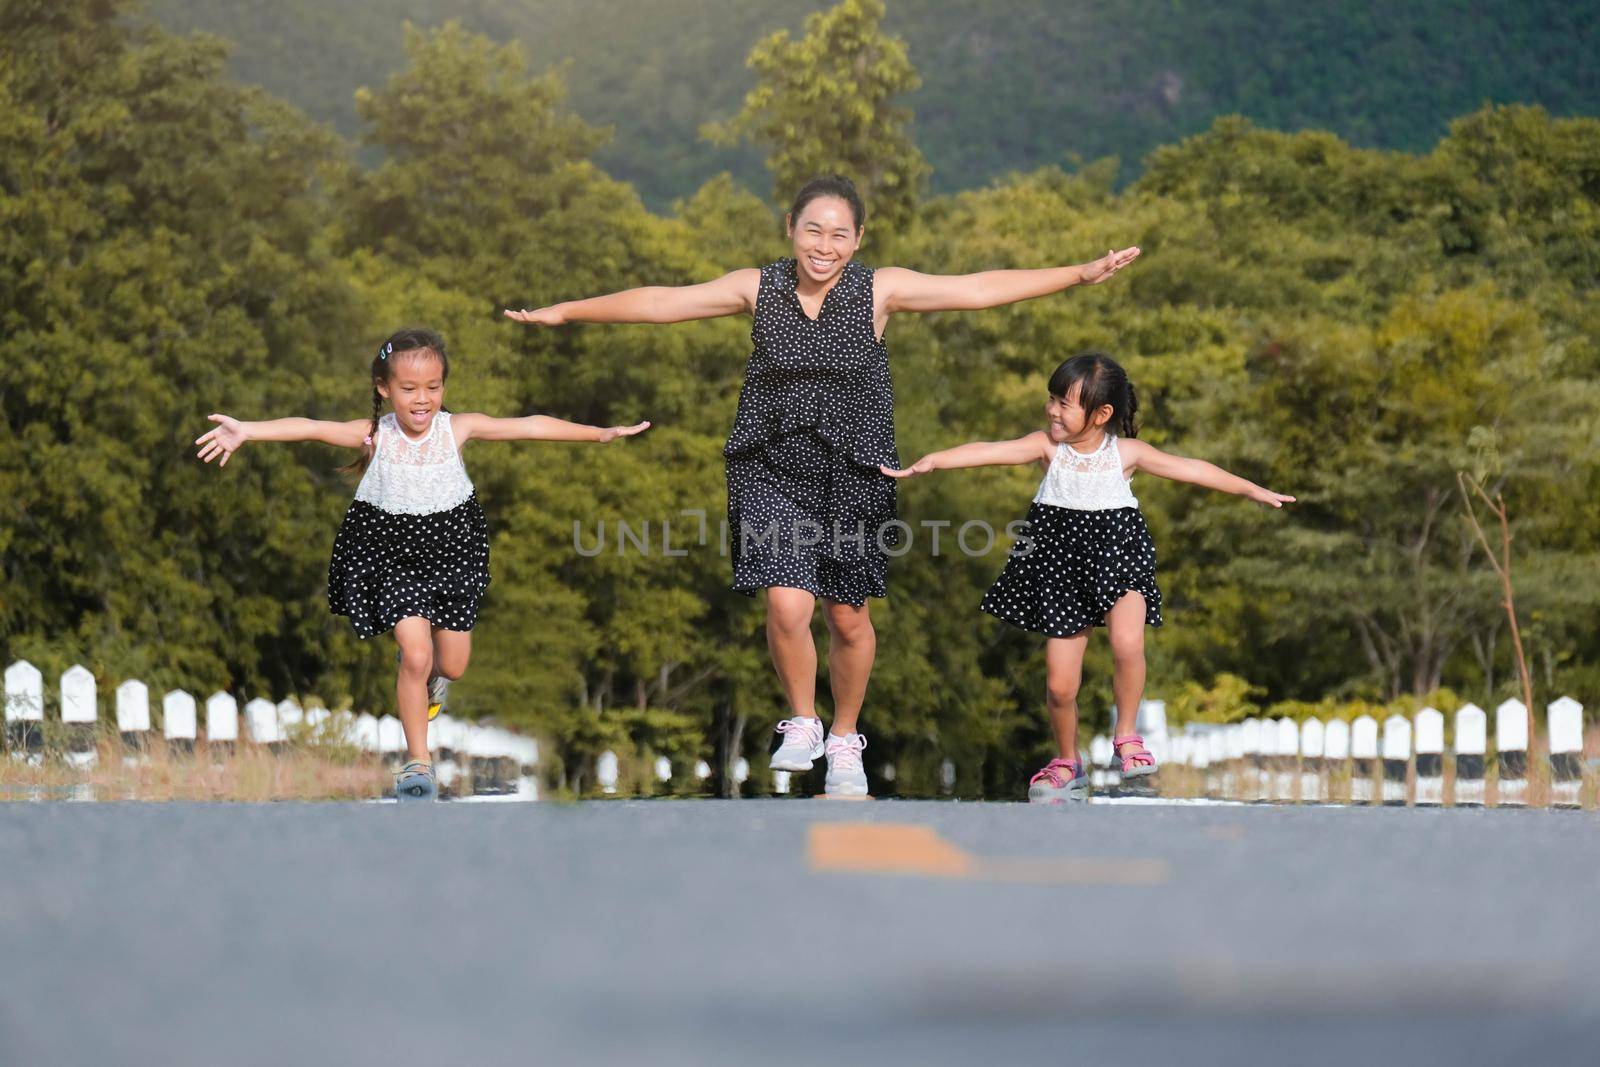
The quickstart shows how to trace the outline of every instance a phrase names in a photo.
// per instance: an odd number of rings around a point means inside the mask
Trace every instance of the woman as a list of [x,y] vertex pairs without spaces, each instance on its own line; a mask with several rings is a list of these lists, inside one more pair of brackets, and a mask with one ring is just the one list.
[[[1106,280],[1139,255],[1138,247],[1112,252],[1089,264],[1034,270],[999,270],[961,276],[934,276],[894,267],[874,269],[853,262],[864,233],[865,208],[852,182],[840,176],[814,179],[801,189],[784,221],[794,257],[687,287],[643,287],[533,310],[506,311],[517,322],[553,326],[570,322],[669,323],[744,313],[753,316],[752,343],[734,426],[725,447],[734,589],[749,595],[766,590],[768,646],[791,712],[776,728],[785,736],[770,764],[774,770],[805,771],[826,754],[828,794],[865,796],[868,784],[860,756],[867,740],[855,731],[877,645],[865,599],[884,596],[887,555],[894,547],[895,483],[878,468],[900,466],[894,444],[892,391],[883,336],[890,316],[899,313],[990,308]],[[817,655],[810,621],[819,598],[830,635],[829,662],[835,721],[827,737],[815,709]]]

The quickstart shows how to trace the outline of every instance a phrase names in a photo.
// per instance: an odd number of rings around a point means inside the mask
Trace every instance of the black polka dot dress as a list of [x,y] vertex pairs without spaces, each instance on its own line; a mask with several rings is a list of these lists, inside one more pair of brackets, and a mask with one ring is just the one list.
[[900,466],[894,442],[893,399],[886,349],[873,327],[873,270],[851,261],[824,300],[816,320],[806,315],[796,295],[797,265],[791,258],[763,267],[752,329],[752,352],[741,389],[735,424],[724,449],[728,492],[729,544],[733,562],[733,588],[748,595],[773,586],[804,589],[818,596],[860,607],[868,596],[884,597],[888,554],[897,548],[902,531],[896,524],[896,486],[878,465]]
[[1060,443],[1028,514],[1026,531],[1013,549],[1001,574],[982,599],[981,609],[1016,627],[1054,637],[1067,637],[1104,623],[1106,613],[1129,591],[1138,591],[1145,600],[1146,624],[1161,627],[1161,595],[1155,579],[1156,556],[1153,542],[1124,475],[1115,437],[1108,434],[1097,451],[1086,455]]
[[400,430],[392,412],[381,419],[375,439],[375,452],[337,534],[329,567],[329,602],[332,613],[349,617],[358,636],[364,639],[392,629],[402,618],[421,616],[440,629],[472,631],[482,597],[490,582],[487,523],[455,443],[448,412],[438,412],[422,439],[411,439]]

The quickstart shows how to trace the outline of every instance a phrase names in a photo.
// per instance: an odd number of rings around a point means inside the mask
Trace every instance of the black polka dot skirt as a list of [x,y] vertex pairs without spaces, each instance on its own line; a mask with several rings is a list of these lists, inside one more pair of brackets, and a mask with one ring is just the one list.
[[427,618],[435,627],[459,631],[473,630],[482,596],[490,583],[487,522],[475,495],[452,509],[430,514],[390,513],[358,499],[350,505],[335,541],[329,571],[329,603],[332,613],[349,617],[358,636],[364,639],[391,630],[400,619],[415,616]]
[[758,589],[776,586],[804,589],[817,596],[860,607],[868,597],[886,596],[887,552],[898,548],[900,530],[889,523],[895,516],[896,488],[892,479],[858,461],[849,450],[837,446],[815,431],[801,429],[727,457],[730,549],[733,561],[733,589],[752,597]]
[[981,601],[981,609],[1014,626],[1053,637],[1069,637],[1089,627],[1104,624],[1106,614],[1129,590],[1141,593],[1146,603],[1146,623],[1159,628],[1161,595],[1155,580],[1156,552],[1146,524],[1137,507],[1087,512],[1034,502],[1028,513],[1027,541],[1018,540],[1002,572]]

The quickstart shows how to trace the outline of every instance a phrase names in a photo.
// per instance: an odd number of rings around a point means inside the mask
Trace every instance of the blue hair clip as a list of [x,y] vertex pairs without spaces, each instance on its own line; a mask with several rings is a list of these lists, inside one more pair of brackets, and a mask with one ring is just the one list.
[[386,342],[381,348],[379,354],[380,359],[386,360],[388,355],[391,354],[394,349],[393,342]]

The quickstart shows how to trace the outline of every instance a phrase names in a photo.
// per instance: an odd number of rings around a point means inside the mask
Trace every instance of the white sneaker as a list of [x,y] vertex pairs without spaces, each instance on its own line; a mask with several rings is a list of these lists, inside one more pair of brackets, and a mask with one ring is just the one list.
[[829,733],[825,746],[828,768],[824,792],[829,795],[856,796],[868,796],[868,784],[861,757],[861,753],[867,745],[866,737],[858,733],[841,736]]
[[779,722],[775,729],[783,735],[783,741],[771,758],[770,769],[796,772],[803,772],[811,769],[814,761],[824,754],[824,730],[820,718],[797,716]]

